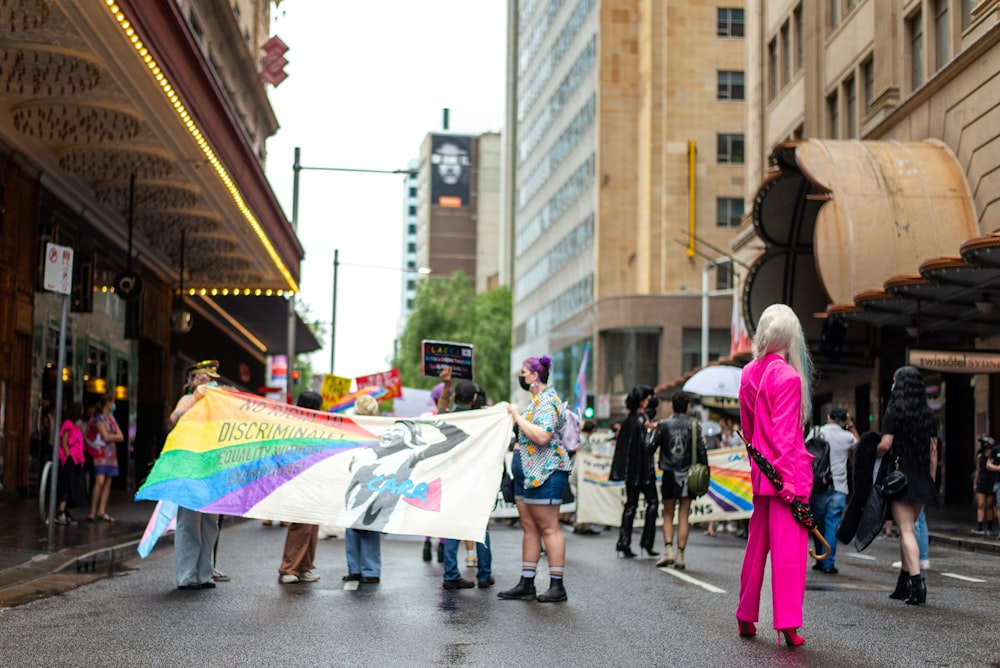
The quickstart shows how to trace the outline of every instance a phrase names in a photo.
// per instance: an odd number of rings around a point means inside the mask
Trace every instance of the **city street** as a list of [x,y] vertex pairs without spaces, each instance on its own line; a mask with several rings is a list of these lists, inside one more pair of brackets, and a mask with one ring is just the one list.
[[[616,665],[681,666],[855,666],[888,665],[987,666],[996,661],[995,644],[989,641],[995,621],[997,556],[932,546],[927,606],[913,607],[887,598],[897,574],[890,563],[899,557],[896,542],[878,539],[862,556],[841,545],[837,577],[809,570],[805,607],[804,648],[777,648],[771,627],[769,596],[765,594],[757,639],[738,639],[734,618],[743,541],[729,534],[711,538],[695,532],[687,551],[687,570],[657,569],[652,559],[617,560],[613,530],[595,537],[568,535],[567,603],[559,604],[498,600],[496,592],[514,585],[519,577],[520,530],[493,523],[495,588],[443,591],[440,564],[421,562],[421,539],[394,536],[383,540],[382,583],[346,589],[340,578],[346,573],[342,538],[320,541],[316,562],[322,579],[314,584],[280,585],[276,577],[286,530],[247,520],[222,531],[218,566],[233,578],[213,590],[181,591],[174,589],[173,548],[159,549],[146,560],[134,559],[121,574],[15,608],[0,609],[0,655],[4,666],[419,666],[442,665],[497,666],[589,666]],[[536,584],[543,590],[549,585],[544,557]]]

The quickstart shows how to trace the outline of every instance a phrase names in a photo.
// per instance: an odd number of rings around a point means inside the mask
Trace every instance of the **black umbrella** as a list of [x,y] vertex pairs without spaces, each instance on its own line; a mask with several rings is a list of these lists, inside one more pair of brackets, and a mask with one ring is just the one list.
[[[818,561],[825,559],[830,553],[830,546],[820,532],[809,505],[794,498],[790,505],[793,517],[798,522],[807,528],[825,548],[825,552],[818,555],[810,549],[809,553],[812,558]],[[752,444],[747,441],[741,432],[737,430],[747,449],[748,453],[757,465],[761,472],[778,491],[782,490],[784,486],[783,481],[778,473],[767,459]]]

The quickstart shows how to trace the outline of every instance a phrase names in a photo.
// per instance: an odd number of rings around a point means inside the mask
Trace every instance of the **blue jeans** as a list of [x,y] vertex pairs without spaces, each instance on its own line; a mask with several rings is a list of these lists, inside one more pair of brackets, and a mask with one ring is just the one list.
[[[820,562],[822,568],[834,568],[837,543],[836,533],[846,506],[847,495],[832,489],[813,494],[810,499],[811,508],[820,530],[822,534],[830,546],[830,554]],[[822,547],[818,540],[814,539],[814,549],[818,555],[822,552]]]
[[345,535],[345,551],[349,574],[360,574],[365,577],[380,577],[381,561],[380,544],[381,536],[380,532],[347,528]]
[[915,520],[915,535],[919,549],[919,557],[921,561],[929,560],[929,542],[927,522],[924,507]]
[[[460,541],[455,539],[446,539],[444,546],[444,580],[457,580],[461,578],[461,573],[458,567],[458,553]],[[485,537],[485,544],[476,542],[477,564],[477,581],[482,582],[488,581],[491,576],[491,560],[490,537],[488,530]]]

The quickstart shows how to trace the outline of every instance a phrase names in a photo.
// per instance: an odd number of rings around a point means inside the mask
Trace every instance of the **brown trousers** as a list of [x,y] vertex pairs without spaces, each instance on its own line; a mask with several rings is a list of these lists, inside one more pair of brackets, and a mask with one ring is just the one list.
[[315,568],[314,560],[317,547],[319,525],[292,523],[288,526],[282,561],[278,572],[284,574],[299,575]]

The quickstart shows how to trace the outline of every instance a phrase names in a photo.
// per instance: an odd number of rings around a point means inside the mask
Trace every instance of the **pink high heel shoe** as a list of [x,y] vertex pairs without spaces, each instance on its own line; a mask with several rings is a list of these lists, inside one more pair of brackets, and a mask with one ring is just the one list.
[[780,647],[782,634],[783,635],[787,646],[794,647],[800,646],[806,643],[805,638],[798,635],[797,633],[797,629],[778,629],[778,644]]

